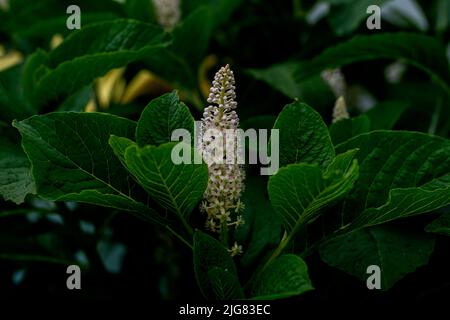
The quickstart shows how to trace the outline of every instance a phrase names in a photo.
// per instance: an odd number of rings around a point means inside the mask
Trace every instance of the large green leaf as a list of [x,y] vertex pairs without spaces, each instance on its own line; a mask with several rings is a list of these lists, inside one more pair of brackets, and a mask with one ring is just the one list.
[[199,65],[207,50],[212,33],[213,23],[212,14],[210,9],[206,7],[200,7],[189,14],[182,23],[177,26],[172,33],[173,37],[173,42],[169,47],[163,50],[160,54],[147,57],[146,61],[151,70],[155,72],[169,82],[177,85],[184,89],[192,90],[197,88],[197,75]]
[[136,145],[132,145],[127,148],[125,152],[125,163],[128,170],[137,180],[140,184],[159,205],[175,213],[184,220],[188,219],[191,212],[195,206],[202,197],[208,182],[208,169],[206,164],[174,164],[171,157],[172,150],[176,143],[167,143],[156,147],[150,145],[140,148]]
[[[74,31],[65,27],[63,28],[60,26],[65,26],[68,16],[65,12],[68,5],[61,9],[59,16],[52,17],[48,19],[43,19],[36,23],[32,29],[28,27],[24,29],[15,31],[13,36],[18,41],[25,43],[30,46],[42,47],[42,43],[48,44],[56,33],[65,37]],[[105,12],[107,11],[96,13],[90,12],[86,12],[85,7],[81,7],[82,13],[82,28],[94,23],[98,23],[102,21],[112,20],[120,18],[117,14],[110,12]]]
[[405,102],[397,101],[387,101],[378,104],[364,114],[370,119],[370,128],[373,132],[373,130],[388,130],[392,129],[402,114],[408,106]]
[[261,176],[255,177],[249,176],[245,182],[245,190],[241,198],[245,205],[243,216],[245,224],[236,229],[234,238],[246,248],[240,260],[243,265],[247,267],[253,265],[258,259],[263,257],[267,250],[275,246],[280,242],[281,234],[281,220],[279,214],[272,209],[267,192],[267,179]]
[[[318,164],[325,167],[334,157],[334,150],[327,128],[323,122],[321,116],[309,106],[303,103],[294,102],[285,106],[279,115],[274,125],[274,129],[279,129],[279,153],[280,167],[295,163],[302,163]],[[272,144],[277,142],[271,139]]]
[[284,226],[290,238],[299,228],[318,216],[321,209],[342,198],[352,189],[353,185],[358,177],[358,164],[353,158],[358,150],[351,150],[336,157],[324,173],[317,165],[301,164],[290,165],[280,169],[278,173],[270,178],[268,186],[269,196],[273,207],[282,217]]
[[314,289],[309,278],[307,267],[306,263],[298,256],[291,254],[287,254],[279,257],[272,261],[256,279],[252,283],[252,299],[261,300],[268,300],[284,298],[298,295]]
[[219,300],[242,299],[244,298],[243,290],[236,275],[220,267],[214,267],[208,271],[208,277],[212,290],[213,290],[215,299]]
[[343,152],[350,149],[360,148],[360,150],[356,156],[360,165],[360,174],[353,193],[347,197],[344,210],[347,219],[351,219],[357,216],[354,226],[359,226],[376,224],[402,217],[434,210],[445,205],[450,202],[450,185],[449,181],[450,165],[450,141],[439,137],[413,132],[391,131],[374,131],[360,135],[341,144],[336,147],[337,152]]
[[186,129],[190,133],[192,138],[194,138],[194,120],[187,107],[184,103],[179,101],[177,93],[175,92],[165,94],[151,101],[143,111],[137,125],[136,138],[137,143],[141,146],[150,145],[158,145],[166,142],[170,142],[172,133],[176,129]]
[[[31,2],[26,0],[14,0],[9,2],[9,10],[6,12],[5,19],[2,23],[9,34],[12,34],[15,40],[28,49],[30,45],[30,36],[36,36],[40,39],[47,40],[56,33],[60,33],[64,35],[73,31],[65,27],[68,15],[65,13],[68,6],[75,4],[79,6],[82,12],[81,22],[83,27],[94,20],[94,17],[101,20],[114,14],[116,16],[122,12],[121,5],[114,1],[110,0],[96,0],[98,1],[84,0],[71,1],[65,0],[43,0],[35,2]],[[35,26],[30,29],[30,25]]]
[[24,89],[21,85],[22,66],[16,66],[0,72],[0,120],[4,120],[10,123],[14,119],[23,119],[34,114],[35,111],[24,98]]
[[300,82],[296,81],[295,72],[299,63],[291,61],[273,65],[265,69],[249,69],[245,71],[255,79],[263,81],[288,97],[293,99],[297,98],[301,101],[306,101],[312,105],[312,101],[325,98],[334,98],[334,96],[331,92],[329,87],[320,76],[315,76]]
[[[389,0],[361,0],[357,1],[347,1],[331,7],[331,13],[327,16],[333,31],[338,35],[345,35],[350,33],[359,27],[359,25],[369,17],[369,14],[366,13],[367,9],[370,5],[380,5]],[[337,1],[329,1],[328,2],[334,3]]]
[[213,25],[213,21],[212,12],[206,7],[200,7],[183,20],[182,24],[173,31],[174,40],[171,49],[181,57],[182,57],[185,62],[193,66],[198,66],[204,56],[209,44],[212,33]]
[[348,41],[327,49],[322,53],[311,61],[300,63],[296,71],[296,81],[301,81],[328,68],[335,68],[352,63],[383,58],[394,59],[400,59],[405,62],[421,69],[426,72],[445,90],[449,92],[450,75],[449,68],[444,49],[439,42],[428,36],[410,33],[383,33],[383,34],[356,36]]
[[60,105],[56,111],[72,111],[81,112],[85,110],[85,108],[88,104],[90,99],[94,98],[94,90],[92,84],[87,86],[83,87],[72,94],[66,99]]
[[429,232],[443,235],[450,236],[450,212],[449,214],[448,212],[443,214],[429,224],[425,227],[425,231]]
[[41,105],[53,100],[67,95],[88,84],[97,77],[101,76],[111,69],[123,66],[135,61],[156,53],[169,44],[169,37],[159,27],[131,20],[116,20],[89,25],[72,34],[59,46],[48,54],[47,64],[38,68],[32,76],[34,81],[33,85],[34,89],[33,94],[34,101]]
[[129,139],[125,137],[118,137],[114,135],[111,135],[109,139],[109,144],[117,157],[124,166],[126,166],[125,157],[125,153],[127,148],[133,145],[136,145],[136,143],[130,139]]
[[434,247],[435,242],[433,238],[425,235],[416,234],[410,231],[392,227],[384,226],[379,226],[357,230],[333,239],[323,244],[319,250],[322,259],[328,264],[340,269],[357,277],[364,281],[371,275],[367,273],[367,268],[372,265],[376,265],[380,267],[381,271],[381,289],[387,290],[407,274],[413,272],[419,267],[427,264]]
[[191,0],[187,1],[182,1],[182,12],[194,12],[198,8],[202,6],[206,6],[211,11],[213,19],[212,20],[213,25],[213,29],[217,28],[221,24],[228,21],[231,14],[244,2],[241,0]]
[[[136,123],[132,121],[107,114],[99,113],[71,113],[53,113],[42,116],[34,116],[26,120],[14,122],[14,126],[19,130],[22,136],[22,145],[32,164],[32,172],[36,184],[38,195],[48,200],[77,201],[118,208],[124,210],[135,211],[143,214],[150,211],[142,203],[138,201],[135,192],[138,188],[131,177],[114,154],[108,144],[108,140],[111,134],[127,137],[134,137]],[[158,217],[152,215],[147,217],[153,219]]]
[[450,173],[445,176],[432,181],[417,188],[392,189],[389,194],[388,201],[383,205],[377,208],[371,208],[367,209],[353,221],[352,226],[355,227],[380,224],[389,221],[429,212],[440,208],[450,204]]
[[[30,170],[30,163],[20,146],[14,144],[3,137],[0,137],[0,195],[6,200],[11,200],[17,204],[24,203],[25,195],[35,193],[35,185]],[[3,133],[0,127],[0,133]]]
[[336,145],[345,141],[362,133],[367,133],[370,129],[371,123],[368,117],[363,115],[357,117],[349,119],[343,119],[332,124],[329,129],[330,136],[332,140],[334,145]]
[[154,6],[152,1],[140,0],[129,0],[125,2],[124,7],[127,17],[134,19],[157,24],[155,11]]
[[240,299],[244,297],[239,282],[235,265],[227,249],[219,241],[204,233],[197,231],[194,235],[194,245],[193,249],[194,269],[197,280],[201,291],[206,298],[211,299],[220,299],[224,298],[231,299]]
[[295,62],[284,62],[286,63],[276,64],[271,66],[265,69],[250,69],[246,72],[256,79],[263,81],[272,86],[279,91],[292,99],[296,98],[300,98],[302,96],[301,85],[295,80],[294,75],[297,65]]

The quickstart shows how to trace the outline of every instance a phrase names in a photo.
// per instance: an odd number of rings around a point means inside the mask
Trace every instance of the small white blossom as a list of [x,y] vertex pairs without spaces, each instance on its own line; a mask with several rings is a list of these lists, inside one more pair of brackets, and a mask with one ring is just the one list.
[[157,20],[160,25],[164,27],[167,31],[171,31],[174,27],[179,21],[181,16],[180,4],[180,0],[152,0],[153,5],[155,10]]
[[233,257],[237,255],[239,255],[243,253],[243,248],[242,246],[237,244],[237,242],[235,242],[233,246],[227,251],[229,251],[231,256]]

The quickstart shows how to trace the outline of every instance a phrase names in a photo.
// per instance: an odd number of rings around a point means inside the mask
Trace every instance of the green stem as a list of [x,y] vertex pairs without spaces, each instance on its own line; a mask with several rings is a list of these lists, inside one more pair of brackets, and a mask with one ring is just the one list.
[[228,247],[228,228],[226,222],[223,222],[221,225],[220,239],[223,244],[227,249]]
[[250,279],[245,286],[246,287],[251,284],[253,280],[257,278],[281,253],[285,250],[286,246],[290,243],[296,232],[303,224],[303,222],[306,220],[304,216],[303,219],[299,220],[296,226],[289,234],[288,236],[287,232],[285,232],[278,246],[275,250],[260,269],[256,271]]
[[[254,273],[253,274],[248,281],[244,286],[245,289],[248,289],[249,285],[269,266],[271,262],[277,258],[284,250],[287,245],[290,241],[292,236],[287,236],[287,235],[286,231],[283,237],[278,246],[261,268]],[[291,235],[293,234],[292,232]]]
[[178,238],[181,241],[192,250],[193,250],[193,246],[185,239],[179,234],[170,227],[171,226],[166,225],[165,228]]
[[193,230],[192,228],[188,223],[184,217],[179,214],[180,220],[181,220],[184,227],[188,233],[188,234],[192,236],[193,234]]
[[259,273],[261,273],[269,266],[271,262],[277,258],[284,250],[291,240],[294,233],[292,231],[291,234],[288,236],[286,232],[283,237],[278,246],[260,270]]

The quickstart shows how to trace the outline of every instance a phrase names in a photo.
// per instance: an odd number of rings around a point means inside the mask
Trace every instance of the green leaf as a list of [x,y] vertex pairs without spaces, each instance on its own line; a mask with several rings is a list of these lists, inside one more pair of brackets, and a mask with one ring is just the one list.
[[235,230],[235,239],[245,247],[244,253],[240,260],[243,266],[248,267],[253,264],[266,253],[268,249],[275,246],[280,242],[281,232],[281,219],[277,212],[274,211],[270,203],[267,193],[267,180],[263,177],[260,176],[256,177],[247,177],[245,183],[245,190],[241,198],[245,204],[245,208],[242,215],[246,223]]
[[325,167],[335,157],[334,149],[327,128],[323,122],[321,116],[309,106],[298,102],[294,102],[285,106],[279,115],[274,125],[274,129],[279,129],[279,153],[280,167],[295,163],[305,163],[318,164]]
[[80,112],[84,111],[90,99],[94,98],[95,94],[92,84],[87,86],[83,87],[73,94],[68,97],[63,103],[62,102],[56,111],[73,111]]
[[320,76],[312,77],[300,82],[296,81],[295,74],[298,63],[291,61],[273,65],[265,69],[249,69],[245,71],[255,79],[263,81],[275,89],[292,99],[298,98],[302,101],[307,101],[312,105],[313,100],[316,107],[318,104],[322,105],[321,100],[325,98],[332,97],[334,100],[334,97],[330,90],[328,85],[322,80]]
[[[25,39],[20,36],[38,36],[42,43],[46,43],[53,34],[58,33],[65,34],[73,32],[65,27],[67,19],[66,10],[70,4],[76,4],[81,8],[82,14],[82,27],[95,20],[95,18],[100,19],[104,16],[110,16],[114,13],[116,16],[122,13],[122,9],[120,4],[110,0],[99,0],[95,1],[85,0],[78,0],[74,2],[55,0],[42,0],[38,2],[31,2],[24,0],[16,0],[8,2],[10,6],[6,16],[6,21],[2,21],[6,26],[8,33],[14,35],[14,40],[18,42],[28,49],[30,44],[29,41],[34,39]],[[34,24],[34,28],[29,27]]]
[[189,13],[185,19],[179,24],[175,28],[172,33],[173,37],[173,43],[167,48],[163,49],[160,54],[147,57],[145,61],[152,71],[173,85],[181,89],[185,90],[186,98],[200,109],[201,101],[198,91],[198,75],[200,64],[206,53],[212,35],[212,31],[214,27],[213,10],[208,6],[200,6]]
[[340,4],[337,6],[331,8],[331,13],[327,16],[333,31],[340,36],[348,34],[358,28],[361,23],[367,19],[371,15],[366,13],[367,9],[370,5],[376,5],[380,6],[388,0],[361,0],[354,2],[355,1]]
[[362,133],[367,133],[370,129],[371,123],[368,117],[364,115],[359,116],[354,118],[348,119],[343,119],[337,122],[332,124],[329,129],[330,135],[334,145],[336,145],[345,141]]
[[[27,28],[14,32],[14,38],[18,41],[26,43],[28,46],[37,47],[42,47],[43,42],[44,44],[50,43],[52,36],[56,34],[61,34],[64,38],[74,31],[65,27],[68,16],[66,13],[67,6],[63,5],[59,12],[60,15],[46,19],[44,18],[37,23],[35,23],[33,28]],[[84,28],[90,24],[97,23],[104,21],[117,19],[120,17],[116,14],[111,12],[94,13],[86,12],[86,7],[81,5],[82,15],[82,28]],[[64,28],[60,27],[64,25]]]
[[300,63],[295,71],[296,81],[299,82],[328,68],[335,68],[352,63],[377,59],[400,59],[404,62],[412,65],[428,73],[445,91],[449,92],[450,75],[449,68],[444,49],[439,42],[428,36],[411,33],[383,33],[383,34],[356,36],[348,41],[327,49],[322,53],[310,61],[306,62]]
[[169,48],[165,48],[156,54],[146,57],[144,61],[150,70],[168,82],[175,86],[182,88],[182,89],[193,90],[197,87],[197,78],[193,66],[188,65],[178,54]]
[[317,217],[321,209],[342,198],[352,189],[353,185],[358,177],[358,164],[353,158],[358,150],[351,150],[336,157],[324,173],[318,166],[305,164],[294,164],[280,169],[278,173],[270,178],[268,186],[269,196],[273,207],[282,217],[284,226],[290,239],[294,233],[311,220]]
[[238,299],[243,298],[242,289],[240,286],[235,265],[227,249],[219,241],[204,233],[197,231],[194,235],[194,245],[193,249],[194,269],[197,281],[201,291],[206,298],[211,299],[220,299],[224,296],[229,299]]
[[188,15],[181,24],[177,25],[172,33],[173,37],[173,42],[169,47],[163,50],[160,54],[151,56],[145,59],[150,69],[169,82],[189,91],[196,90],[198,85],[197,80],[198,69],[201,61],[206,53],[212,33],[213,24],[212,13],[211,9],[207,7],[199,7]]
[[371,275],[366,272],[368,266],[375,265],[379,266],[381,270],[381,289],[386,290],[390,288],[398,281],[408,274],[414,271],[419,267],[427,264],[434,247],[435,239],[429,236],[416,234],[410,231],[392,227],[384,226],[378,226],[354,231],[333,239],[323,244],[319,250],[322,260],[328,264],[355,276],[364,281]]
[[450,236],[450,213],[444,213],[425,227],[425,231],[442,235]]
[[211,38],[213,26],[212,13],[207,7],[200,7],[183,20],[182,24],[174,29],[173,34],[174,40],[171,49],[187,63],[192,66],[198,66],[205,54],[208,47],[210,38]]
[[210,282],[212,289],[214,293],[215,299],[219,300],[242,299],[244,298],[243,290],[240,284],[236,275],[226,270],[219,267],[214,267],[208,271],[208,278]]
[[22,66],[14,66],[0,73],[0,119],[2,119],[9,123],[15,119],[23,119],[34,114],[35,112],[25,99],[24,94],[24,89],[21,85]]
[[22,144],[25,151],[32,164],[32,172],[36,184],[38,195],[45,199],[57,201],[76,201],[94,204],[136,212],[146,217],[160,221],[157,217],[148,215],[150,211],[139,201],[135,193],[137,187],[132,178],[127,172],[108,145],[108,141],[111,134],[128,137],[134,137],[136,125],[133,121],[102,113],[71,113],[52,113],[42,116],[34,116],[26,120],[14,122],[14,126],[19,130],[22,136]]
[[125,2],[125,10],[128,17],[134,19],[157,24],[156,17],[154,7],[152,1],[142,0],[129,0]]
[[[198,202],[202,197],[208,182],[208,169],[206,164],[174,164],[171,157],[173,147],[178,143],[167,143],[157,147],[149,145],[141,148],[136,145],[132,145],[127,148],[125,152],[125,163],[128,170],[137,180],[138,182],[159,205],[175,213],[184,220],[188,219],[191,212]],[[190,146],[186,146],[192,150],[192,154],[195,152]]]
[[39,67],[33,75],[35,82],[33,96],[35,102],[41,105],[53,100],[67,95],[88,84],[96,78],[104,74],[111,69],[123,66],[135,61],[156,53],[169,44],[169,37],[159,27],[131,20],[115,20],[89,25],[76,32],[72,33],[62,44],[48,54],[47,65]]
[[36,51],[27,58],[23,68],[23,71],[21,77],[21,83],[23,87],[25,97],[30,101],[32,100],[33,92],[35,88],[36,79],[39,75],[36,71],[43,65],[47,64],[48,60],[48,53],[41,49],[37,49]]
[[285,62],[287,63],[276,64],[269,67],[265,69],[250,69],[246,72],[254,78],[265,82],[273,87],[288,97],[292,98],[292,99],[301,97],[302,93],[300,89],[300,84],[295,80],[294,75],[295,69],[296,71],[297,64],[293,62]]
[[370,208],[365,210],[352,224],[353,228],[366,225],[375,225],[398,219],[429,212],[436,210],[450,204],[450,174],[440,179],[436,179],[418,188],[394,189],[390,191],[388,201],[384,205],[377,208]]
[[392,129],[400,117],[409,105],[405,103],[398,101],[387,101],[378,104],[364,114],[370,119],[370,127],[371,131],[376,130],[388,130]]
[[166,142],[170,142],[172,133],[176,129],[186,129],[190,133],[192,138],[194,138],[194,120],[187,107],[184,103],[179,101],[178,94],[174,91],[170,93],[165,94],[151,101],[143,111],[137,125],[136,136],[136,140],[139,146],[144,146],[149,144],[154,145],[158,145]]
[[219,25],[228,21],[231,15],[243,2],[242,0],[190,0],[188,1],[182,1],[182,12],[189,12],[194,11],[198,8],[202,6],[206,6],[212,13],[213,18],[212,21],[213,25],[213,29],[216,29]]
[[354,190],[347,198],[344,208],[344,212],[347,220],[352,220],[356,215],[358,219],[354,221],[353,227],[376,224],[402,217],[434,210],[447,204],[450,200],[449,185],[450,159],[450,141],[439,137],[415,132],[389,131],[374,131],[360,135],[341,144],[336,147],[337,152],[343,152],[350,149],[360,148],[360,150],[356,156],[360,164],[359,177]]
[[123,137],[118,137],[114,135],[111,135],[109,139],[109,144],[113,150],[115,152],[114,153],[123,165],[126,166],[125,157],[125,153],[127,148],[133,145],[136,145],[136,143],[130,139]]
[[33,178],[30,171],[30,163],[20,146],[14,144],[3,137],[0,137],[0,195],[6,200],[10,200],[17,204],[23,203],[27,194],[33,194],[36,192]]
[[302,294],[306,292],[314,289],[309,278],[307,267],[306,263],[298,256],[291,254],[285,254],[272,261],[254,281],[252,284],[252,299],[259,300],[269,300],[286,298]]

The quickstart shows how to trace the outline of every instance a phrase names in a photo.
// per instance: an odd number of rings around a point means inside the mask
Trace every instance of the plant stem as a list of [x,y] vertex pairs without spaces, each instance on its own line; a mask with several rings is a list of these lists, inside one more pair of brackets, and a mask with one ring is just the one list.
[[187,246],[192,250],[193,250],[193,246],[179,234],[175,231],[168,225],[165,226],[168,231],[169,231],[185,244]]
[[226,222],[223,222],[221,225],[220,239],[223,244],[227,249],[228,247],[228,230]]
[[193,234],[193,230],[192,228],[188,223],[184,217],[179,214],[180,220],[181,220],[183,225],[188,233],[188,234],[192,236]]
[[284,250],[290,241],[292,237],[293,233],[291,233],[288,237],[287,235],[286,231],[283,237],[278,246],[260,270],[259,273],[262,273],[272,261],[276,259]]

